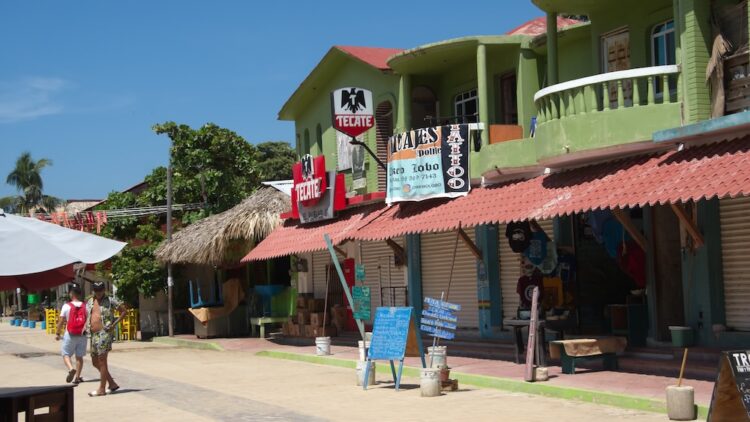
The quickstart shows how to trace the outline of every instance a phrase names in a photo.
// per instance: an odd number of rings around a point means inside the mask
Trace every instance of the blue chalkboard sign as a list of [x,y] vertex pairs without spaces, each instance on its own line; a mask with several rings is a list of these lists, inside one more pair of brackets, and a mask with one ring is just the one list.
[[[377,307],[375,315],[372,336],[367,354],[368,362],[375,360],[389,360],[396,390],[399,390],[404,358],[407,354],[411,356],[417,356],[421,358],[423,367],[425,367],[424,355],[420,337],[417,333],[412,307]],[[364,380],[368,380],[370,365],[366,365]],[[394,364],[395,359],[400,362],[397,372]],[[367,389],[366,381],[362,388]]]
[[409,330],[411,323],[412,311],[412,307],[378,307],[376,311],[372,337],[369,352],[370,359],[375,360],[399,360],[404,358],[405,354]]

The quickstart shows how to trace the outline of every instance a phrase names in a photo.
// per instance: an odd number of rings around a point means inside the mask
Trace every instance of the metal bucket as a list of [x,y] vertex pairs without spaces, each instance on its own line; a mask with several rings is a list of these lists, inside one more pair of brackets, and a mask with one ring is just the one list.
[[422,368],[420,371],[420,389],[422,397],[431,397],[440,396],[441,392],[440,373],[441,370],[436,368]]
[[430,346],[432,347],[428,347],[428,355],[430,360],[432,368],[436,368],[447,367],[447,346],[438,346],[434,347]]
[[[365,361],[366,357],[365,352],[365,342],[361,341],[358,341],[359,355],[359,361]],[[370,341],[366,341],[366,346],[369,350],[370,345]]]
[[316,337],[316,355],[321,356],[330,355],[331,337]]
[[[364,379],[366,366],[369,362],[363,361],[357,361],[356,366],[357,386],[362,386]],[[369,363],[370,364],[369,379],[367,385],[375,385],[375,377],[376,369],[375,362],[371,361]]]

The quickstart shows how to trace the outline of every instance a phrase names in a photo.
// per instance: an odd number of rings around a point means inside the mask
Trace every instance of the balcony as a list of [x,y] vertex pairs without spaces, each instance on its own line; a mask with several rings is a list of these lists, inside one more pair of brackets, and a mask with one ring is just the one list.
[[538,162],[548,167],[564,167],[587,161],[649,151],[658,148],[651,140],[653,132],[681,125],[681,94],[679,88],[680,68],[676,64],[611,72],[561,83],[539,90],[534,98],[537,111],[536,152]]

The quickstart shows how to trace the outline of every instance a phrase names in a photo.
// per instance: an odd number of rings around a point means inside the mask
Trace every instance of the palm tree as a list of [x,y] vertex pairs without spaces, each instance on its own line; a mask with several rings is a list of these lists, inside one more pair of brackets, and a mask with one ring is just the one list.
[[58,198],[43,194],[43,181],[41,175],[41,171],[52,164],[51,160],[43,158],[35,162],[29,152],[23,152],[16,162],[15,167],[8,175],[6,179],[6,183],[15,187],[19,194],[18,196],[0,198],[0,206],[19,213],[26,213],[34,211],[39,211],[50,212],[63,202]]

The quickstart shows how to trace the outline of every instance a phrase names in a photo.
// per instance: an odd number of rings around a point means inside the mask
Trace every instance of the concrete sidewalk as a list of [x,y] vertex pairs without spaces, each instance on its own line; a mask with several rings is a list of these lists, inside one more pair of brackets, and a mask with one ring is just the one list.
[[[549,366],[550,381],[529,384],[523,381],[524,365],[507,361],[450,356],[450,344],[448,343],[449,364],[452,378],[457,378],[461,383],[483,387],[585,401],[631,409],[666,412],[665,397],[666,386],[677,384],[676,378],[636,373],[605,371],[594,366],[590,369],[578,369],[575,375],[562,374],[559,366]],[[315,346],[298,346],[279,344],[266,339],[250,338],[217,339],[203,340],[191,335],[185,335],[172,338],[159,338],[154,340],[159,343],[206,349],[249,352],[264,356],[339,366],[354,367],[359,351],[354,347],[331,346],[331,357],[315,357]],[[682,384],[694,387],[696,404],[699,408],[699,415],[705,418],[713,389],[713,382],[693,379],[684,379]],[[421,366],[418,358],[407,358],[406,363],[413,377],[417,368]]]

